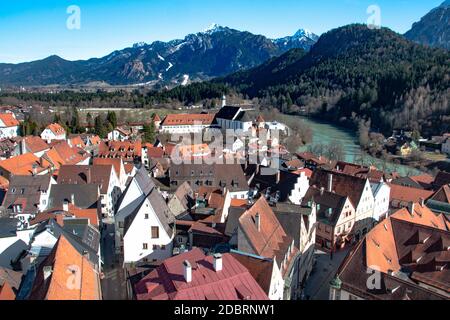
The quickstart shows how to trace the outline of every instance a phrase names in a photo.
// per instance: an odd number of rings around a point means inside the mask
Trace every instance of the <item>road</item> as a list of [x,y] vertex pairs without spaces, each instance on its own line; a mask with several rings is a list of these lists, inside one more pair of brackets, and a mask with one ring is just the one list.
[[105,300],[127,300],[126,283],[123,270],[120,263],[118,261],[115,256],[114,247],[114,224],[110,221],[105,220],[103,225],[107,228],[102,231],[102,253],[104,265],[103,270],[105,277],[101,282],[102,286],[103,298]]
[[330,255],[320,250],[316,250],[314,254],[316,262],[315,266],[310,276],[307,281],[304,293],[312,300],[329,300],[329,282],[331,281],[340,265],[346,256],[350,249],[351,248],[347,248],[334,253],[333,260],[330,259]]

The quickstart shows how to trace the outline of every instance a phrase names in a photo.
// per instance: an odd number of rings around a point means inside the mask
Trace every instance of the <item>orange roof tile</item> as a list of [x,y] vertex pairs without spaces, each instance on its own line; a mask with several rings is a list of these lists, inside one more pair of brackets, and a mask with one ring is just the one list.
[[35,153],[50,149],[49,145],[44,141],[44,140],[37,136],[27,136],[23,138],[26,146],[30,151],[30,152]]
[[408,208],[403,208],[397,211],[390,216],[397,219],[406,221],[421,225],[422,225],[443,230],[448,230],[446,220],[444,216],[440,215],[441,216],[436,216],[427,206],[423,206],[419,203],[414,203],[413,209],[413,213],[410,212]]
[[[87,258],[78,253],[75,249],[64,236],[60,236],[52,251],[48,257],[42,262],[37,271],[36,279],[30,297],[31,300],[100,300],[99,276]],[[43,269],[46,265],[52,267],[52,272],[48,279],[44,279],[44,274]]]
[[11,300],[15,300],[16,296],[13,290],[9,284],[7,283],[9,282],[5,282],[2,284],[0,284],[0,301]]
[[[293,243],[293,239],[287,235],[264,197],[260,197],[251,208],[244,212],[239,219],[239,225],[246,236],[255,253],[260,256],[268,258],[276,258],[279,264],[284,260],[285,255],[288,251],[289,246]],[[258,231],[256,223],[256,216],[259,215],[260,221],[260,227]]]
[[431,191],[420,189],[403,186],[394,184],[390,184],[391,189],[390,196],[391,201],[394,200],[405,202],[419,202],[421,198],[425,200],[429,198],[433,193],[433,191]]
[[48,129],[54,133],[55,135],[59,135],[67,133],[66,132],[65,130],[60,124],[56,123],[52,123],[45,128]]
[[249,200],[243,199],[238,199],[235,198],[231,199],[231,207],[247,207],[248,201]]
[[12,127],[19,126],[19,121],[14,117],[12,113],[4,113],[0,114],[0,120],[5,126],[6,127]]
[[37,157],[32,153],[25,153],[25,154],[17,156],[1,161],[0,160],[0,165],[3,169],[11,174],[16,175],[33,175],[33,166],[35,166],[36,172],[39,173],[49,168],[47,167],[42,167],[38,157]]
[[215,114],[168,114],[162,123],[162,126],[185,125],[192,125],[195,123],[200,123],[203,125],[211,125],[215,117]]

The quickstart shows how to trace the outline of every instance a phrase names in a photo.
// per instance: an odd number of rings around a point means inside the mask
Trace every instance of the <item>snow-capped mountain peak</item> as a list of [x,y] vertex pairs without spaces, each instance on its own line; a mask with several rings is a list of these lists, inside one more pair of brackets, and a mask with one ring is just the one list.
[[308,38],[313,40],[317,40],[318,38],[319,37],[310,31],[306,29],[300,29],[291,37],[297,39]]
[[226,29],[226,28],[218,24],[214,23],[212,23],[209,27],[204,30],[203,33],[206,33],[211,34],[217,32],[224,31],[222,30]]

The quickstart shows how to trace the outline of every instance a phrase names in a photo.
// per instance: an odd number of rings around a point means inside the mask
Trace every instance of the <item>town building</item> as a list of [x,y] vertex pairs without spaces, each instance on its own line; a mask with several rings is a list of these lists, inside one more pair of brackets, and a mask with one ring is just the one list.
[[316,237],[315,242],[317,246],[328,252],[336,250],[351,242],[355,236],[353,230],[356,220],[355,209],[349,197],[330,192],[322,188],[310,187],[303,200],[303,205],[315,206],[317,213]]
[[197,133],[201,132],[205,129],[210,128],[214,123],[215,114],[202,113],[200,114],[171,114],[167,115],[161,123],[160,128],[160,132],[165,133],[174,134]]
[[116,252],[123,255],[124,263],[143,262],[155,262],[164,260],[172,255],[172,244],[174,233],[171,225],[174,221],[174,217],[167,205],[165,200],[143,167],[136,174],[128,185],[120,202],[118,208],[115,218],[116,238]]
[[201,186],[214,187],[228,190],[230,193],[232,198],[246,199],[248,197],[249,187],[242,168],[240,164],[221,164],[215,163],[211,165],[199,164],[172,164],[169,169],[170,187],[174,191],[185,182],[189,183],[194,192],[198,190]]
[[118,177],[113,165],[91,165],[87,166],[77,165],[65,165],[60,168],[57,181],[61,185],[67,184],[68,185],[98,184],[100,188],[100,199],[103,216],[111,218],[114,216],[114,211],[122,192]]
[[243,132],[247,132],[251,130],[253,124],[253,120],[249,114],[248,111],[238,106],[225,106],[219,110],[215,117],[215,120],[218,126],[219,126],[223,129],[242,130]]
[[48,256],[39,266],[36,271],[36,276],[29,297],[30,300],[101,300],[102,296],[99,273],[88,259],[81,253],[77,251],[65,236],[61,235]]
[[350,253],[342,263],[335,277],[330,284],[330,300],[448,300],[450,296],[450,279],[448,248],[450,241],[448,222],[438,217],[422,203],[410,203],[409,208],[403,208],[384,220],[370,231],[366,236]]
[[353,229],[356,241],[362,238],[377,222],[374,217],[374,210],[375,202],[370,183],[369,178],[362,178],[334,171],[322,169],[319,169],[314,171],[310,184],[318,188],[323,188],[329,192],[333,192],[342,196],[348,196],[356,211],[355,223]]
[[9,183],[9,187],[3,202],[3,206],[6,210],[6,212],[9,216],[19,219],[18,229],[28,229],[30,221],[37,213],[45,210],[48,205],[51,188],[56,182],[50,174],[45,175],[25,176],[12,176]]
[[57,123],[53,123],[49,125],[48,125],[41,134],[41,138],[49,143],[54,140],[66,140],[66,133],[65,129],[59,124]]
[[200,249],[196,248],[190,251],[168,259],[142,279],[135,287],[136,300],[242,300],[268,300],[267,296],[246,268],[236,259],[230,253],[222,254],[217,254],[213,256],[206,256]]
[[0,113],[0,139],[11,138],[17,137],[19,133],[19,126],[20,124],[13,113]]
[[40,158],[37,157],[31,153],[27,153],[22,155],[17,156],[4,160],[0,161],[0,175],[8,180],[14,175],[40,175],[47,174],[50,170],[51,167],[49,163]]
[[264,197],[260,197],[256,202],[239,217],[237,241],[237,250],[268,258],[274,258],[276,261],[276,268],[278,275],[282,277],[284,281],[283,299],[288,300],[295,296],[298,289],[299,283],[297,265],[298,267],[297,258],[298,250],[294,244],[294,239],[287,235],[270,206]]

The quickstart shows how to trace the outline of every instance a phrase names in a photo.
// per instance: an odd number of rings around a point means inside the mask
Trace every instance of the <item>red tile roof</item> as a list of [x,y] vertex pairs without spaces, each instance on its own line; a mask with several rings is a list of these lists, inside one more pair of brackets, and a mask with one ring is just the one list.
[[[276,258],[279,266],[283,266],[281,265],[287,254],[289,261],[297,249],[291,247],[291,251],[289,251],[290,246],[293,245],[293,239],[287,235],[276,216],[264,197],[262,196],[257,200],[253,206],[243,213],[239,219],[239,224],[240,228],[244,233],[255,254],[268,258]],[[260,223],[259,231],[256,222],[257,220],[256,215],[259,215]],[[283,273],[285,272],[287,268],[281,268]]]
[[38,157],[31,153],[25,153],[25,154],[17,156],[1,161],[0,160],[0,165],[3,169],[11,174],[16,175],[33,175],[33,167],[35,167],[37,173],[43,172],[43,171],[47,170],[49,166],[47,165],[42,166],[40,161]]
[[19,126],[19,121],[14,117],[12,113],[4,113],[0,114],[0,121],[3,122],[6,127],[10,127]]
[[9,282],[3,282],[5,283],[0,283],[0,301],[13,300],[15,300],[16,296],[13,290],[9,284],[7,283]]
[[120,177],[121,169],[123,162],[121,158],[94,158],[93,161],[93,165],[113,165],[115,171],[118,177]]
[[186,125],[194,125],[194,123],[200,123],[203,125],[211,125],[215,117],[215,114],[170,114],[166,116],[161,125],[163,126]]
[[[157,268],[139,282],[135,287],[138,300],[268,300],[267,296],[245,267],[236,260],[232,255],[227,253],[222,256],[223,263],[223,267],[221,271],[215,271],[213,267],[213,256],[205,256],[201,249],[195,248],[192,251],[167,259]],[[184,278],[184,261],[189,261],[192,267],[192,281],[188,283]]]
[[[51,253],[39,266],[36,273],[36,278],[30,296],[30,300],[100,300],[100,282],[98,274],[87,258],[78,253],[75,249],[64,236],[60,236]],[[44,266],[52,267],[52,272],[48,279],[44,279]]]
[[420,189],[403,186],[394,184],[390,184],[391,189],[390,196],[390,201],[413,202],[418,202],[422,199],[426,200],[434,193],[431,191]]
[[65,129],[59,124],[57,123],[53,123],[49,125],[45,128],[53,132],[56,135],[61,135],[66,133]]
[[147,154],[149,159],[156,158],[162,158],[164,155],[164,149],[161,147],[154,147],[152,146],[147,148]]
[[27,136],[23,138],[26,146],[29,151],[30,149],[30,152],[35,153],[47,150],[51,147],[44,141],[44,140],[37,136]]

